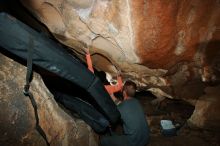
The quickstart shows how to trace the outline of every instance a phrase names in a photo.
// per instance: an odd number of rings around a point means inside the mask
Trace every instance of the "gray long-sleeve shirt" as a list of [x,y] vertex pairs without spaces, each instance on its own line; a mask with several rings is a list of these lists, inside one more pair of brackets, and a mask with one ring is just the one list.
[[142,108],[140,104],[137,99],[132,98],[122,102],[122,103],[118,105],[118,109],[120,112],[123,123],[124,134],[128,137],[128,141],[130,142],[131,146],[144,146],[148,143],[149,139],[149,128]]

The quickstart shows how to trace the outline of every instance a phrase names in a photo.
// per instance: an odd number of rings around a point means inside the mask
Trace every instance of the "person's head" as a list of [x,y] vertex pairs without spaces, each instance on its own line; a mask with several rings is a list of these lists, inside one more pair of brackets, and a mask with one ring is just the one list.
[[136,92],[136,88],[137,88],[135,83],[129,80],[127,81],[126,81],[123,87],[122,91],[124,100],[125,100],[131,97],[135,97],[134,96]]

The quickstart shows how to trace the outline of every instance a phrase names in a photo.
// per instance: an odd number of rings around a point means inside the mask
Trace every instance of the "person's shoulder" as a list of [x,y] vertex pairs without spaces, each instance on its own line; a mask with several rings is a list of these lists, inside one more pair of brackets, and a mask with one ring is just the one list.
[[139,100],[134,97],[132,97],[131,100],[136,101],[137,101]]
[[133,97],[133,98],[130,99],[131,102],[138,102],[139,103],[138,99],[137,99]]
[[131,99],[128,99],[122,102],[121,105],[122,106],[130,106],[130,105],[138,102],[138,100],[133,98],[129,98]]
[[135,98],[133,98],[130,100],[131,104],[136,105],[138,105],[139,107],[140,103],[139,100]]
[[123,100],[125,101],[121,101],[117,106],[120,108],[126,107],[127,103],[127,100]]
[[123,106],[129,104],[133,102],[140,102],[138,100],[134,98],[132,98],[122,101],[121,102],[118,106]]

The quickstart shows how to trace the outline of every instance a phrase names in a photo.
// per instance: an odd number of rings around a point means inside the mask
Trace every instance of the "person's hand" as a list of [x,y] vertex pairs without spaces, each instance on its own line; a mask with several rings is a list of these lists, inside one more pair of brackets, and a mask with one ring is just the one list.
[[114,95],[113,93],[111,94],[110,95],[111,99],[114,101],[117,99]]

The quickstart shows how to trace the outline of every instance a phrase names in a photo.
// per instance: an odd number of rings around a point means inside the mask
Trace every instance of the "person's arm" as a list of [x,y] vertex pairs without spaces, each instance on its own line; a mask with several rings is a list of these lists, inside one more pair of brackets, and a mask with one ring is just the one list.
[[111,98],[116,105],[118,105],[122,102],[113,95],[115,94],[110,94]]
[[112,95],[114,93],[121,91],[123,86],[122,80],[121,76],[118,76],[117,79],[117,84],[115,85],[105,85],[105,88],[110,95]]
[[87,51],[86,56],[87,65],[89,70],[93,73],[94,73],[94,71],[92,63],[91,56],[89,52],[90,51]]
[[[122,91],[122,87],[123,85],[121,76],[118,76],[117,79],[117,85],[105,85],[105,88],[111,97],[114,96],[112,99],[114,100],[112,101],[118,100],[113,94],[120,91],[121,89]],[[89,52],[90,51],[87,51],[86,56],[87,65],[89,70],[93,73],[94,73],[94,71],[92,63],[91,56]]]

